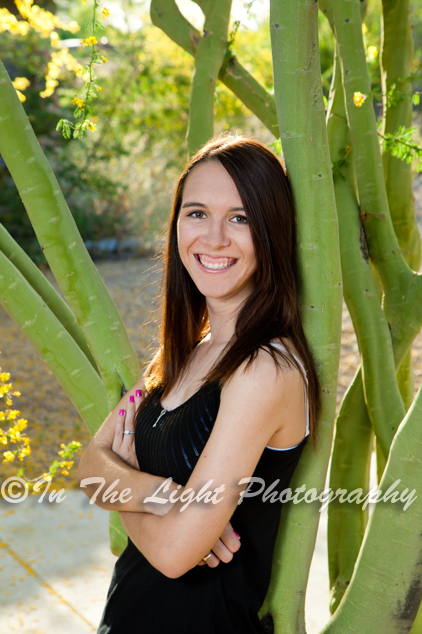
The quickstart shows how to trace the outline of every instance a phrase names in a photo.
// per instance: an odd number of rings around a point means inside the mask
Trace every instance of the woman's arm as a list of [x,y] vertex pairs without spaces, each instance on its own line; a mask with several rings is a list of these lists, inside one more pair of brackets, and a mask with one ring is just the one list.
[[[140,379],[123,397],[106,419],[89,444],[79,464],[78,471],[79,485],[92,502],[104,509],[131,512],[150,512],[161,514],[168,512],[169,504],[144,504],[144,499],[153,495],[156,490],[165,483],[166,479],[140,471],[134,451],[133,435],[123,436],[123,428],[134,430],[136,411],[142,401],[145,389],[144,380]],[[161,498],[167,498],[173,490],[177,490],[177,483],[172,482],[165,493],[161,488]],[[112,450],[120,436],[125,442],[118,448],[120,456]],[[119,416],[120,410],[125,410],[126,416]],[[124,451],[126,444],[128,451]],[[142,391],[142,396],[138,395]]]
[[[260,350],[256,359],[243,374],[244,364],[240,367],[226,384],[222,392],[219,412],[209,439],[197,462],[180,500],[173,507],[167,515],[160,517],[143,513],[137,515],[121,512],[122,521],[131,539],[152,565],[170,578],[177,578],[195,566],[212,548],[233,514],[247,483],[240,481],[252,475],[267,443],[277,430],[288,438],[297,427],[303,425],[303,382],[299,371],[293,368],[277,373],[273,359],[264,351]],[[207,503],[204,497],[201,503],[194,499],[202,489],[203,494],[210,492]]]

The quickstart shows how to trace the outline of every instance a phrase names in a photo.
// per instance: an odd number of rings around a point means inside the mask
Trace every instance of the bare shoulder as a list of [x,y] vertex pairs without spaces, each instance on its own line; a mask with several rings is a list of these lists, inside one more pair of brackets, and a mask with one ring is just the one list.
[[[221,393],[222,399],[228,399],[237,401],[242,400],[248,402],[252,398],[258,402],[265,403],[266,408],[273,406],[277,409],[285,399],[291,397],[292,392],[303,388],[302,376],[299,370],[293,366],[289,365],[281,359],[279,370],[274,360],[268,349],[258,349],[255,359],[250,364],[247,359],[241,364],[223,387]],[[271,342],[286,344],[280,339],[275,339]],[[296,355],[294,347],[290,344],[289,349]]]

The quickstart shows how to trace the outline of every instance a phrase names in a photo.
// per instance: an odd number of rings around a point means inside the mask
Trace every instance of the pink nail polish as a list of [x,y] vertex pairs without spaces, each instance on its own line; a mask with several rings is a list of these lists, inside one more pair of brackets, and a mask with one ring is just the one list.
[[142,392],[141,390],[137,390],[136,393],[136,397],[142,397]]
[[239,535],[234,531],[233,531],[236,536],[240,539],[240,535]]
[[131,395],[129,400],[130,400],[131,403],[134,403],[135,401],[135,397],[132,395]]
[[119,411],[119,415],[121,416],[125,415],[125,411],[126,410],[122,409]]

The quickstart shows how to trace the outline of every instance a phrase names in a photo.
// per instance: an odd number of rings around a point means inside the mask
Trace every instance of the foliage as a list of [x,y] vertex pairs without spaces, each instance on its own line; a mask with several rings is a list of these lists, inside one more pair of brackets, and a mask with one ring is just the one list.
[[[62,131],[64,138],[68,139],[72,138],[82,138],[83,134],[86,130],[96,131],[96,125],[87,117],[95,113],[90,103],[97,97],[97,92],[101,91],[101,87],[95,83],[97,78],[94,71],[94,66],[103,64],[107,62],[106,57],[96,51],[97,44],[96,33],[104,30],[104,26],[97,20],[97,11],[100,7],[98,0],[94,0],[93,5],[93,14],[92,19],[86,24],[86,30],[92,34],[81,41],[82,47],[89,46],[91,49],[91,56],[86,66],[80,69],[78,73],[84,77],[85,83],[80,97],[75,96],[72,102],[76,107],[74,113],[74,118],[83,118],[80,122],[74,124],[70,121],[66,119],[60,119],[55,130]],[[103,8],[102,17],[104,18],[109,16],[110,12],[107,8]]]
[[385,135],[380,135],[383,140],[383,152],[390,151],[393,156],[408,163],[412,163],[414,159],[420,159],[418,164],[417,171],[422,173],[422,147],[413,141],[413,137],[418,127],[405,128],[405,126],[400,126],[399,130],[395,134],[389,133],[385,133]]
[[5,432],[0,427],[0,444],[4,446],[10,445],[10,449],[3,451],[3,463],[13,463],[16,459],[22,463],[17,473],[17,477],[24,478],[28,489],[33,489],[33,492],[37,493],[41,490],[39,486],[34,486],[34,482],[39,484],[51,481],[59,469],[61,469],[61,474],[67,476],[74,463],[72,459],[75,452],[81,448],[81,443],[73,441],[66,445],[62,444],[61,449],[58,453],[60,460],[54,460],[47,472],[36,478],[32,479],[25,478],[23,462],[25,458],[31,454],[30,439],[25,432],[28,422],[25,418],[20,418],[14,422],[20,413],[19,410],[11,409],[13,404],[12,396],[18,397],[22,394],[17,391],[13,391],[13,385],[10,381],[10,373],[2,371],[0,366],[0,399],[3,399],[6,406],[5,410],[0,410],[0,421],[7,421],[10,427]]

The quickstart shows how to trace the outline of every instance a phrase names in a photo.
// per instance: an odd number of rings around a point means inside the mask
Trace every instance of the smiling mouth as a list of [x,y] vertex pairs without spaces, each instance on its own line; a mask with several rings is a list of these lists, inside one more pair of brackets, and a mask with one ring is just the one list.
[[200,254],[195,254],[194,256],[197,261],[205,268],[209,270],[222,270],[227,269],[234,265],[238,260],[234,258],[221,258],[222,262],[209,262],[203,258],[208,256],[202,256],[202,258]]

